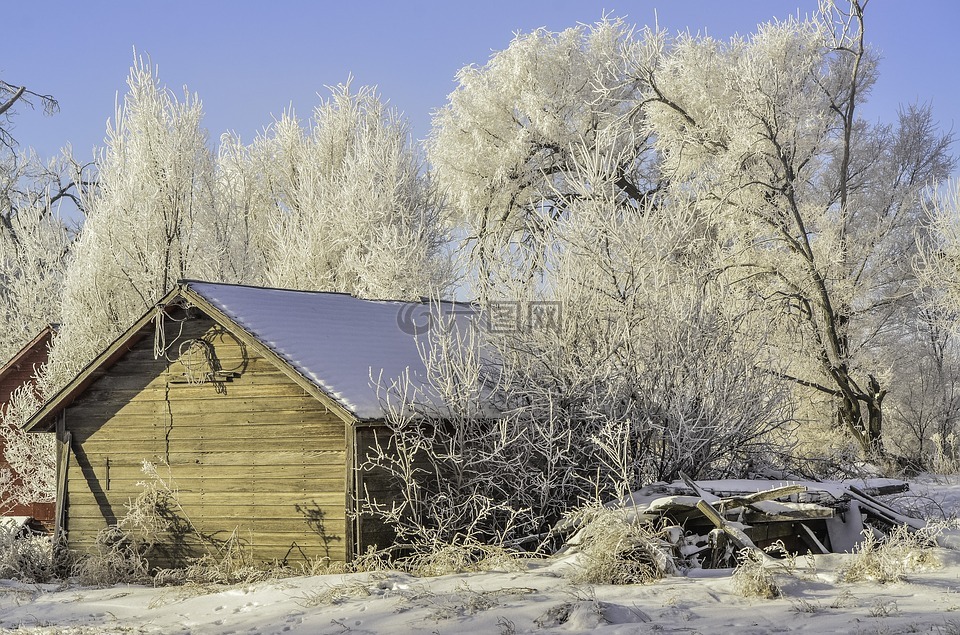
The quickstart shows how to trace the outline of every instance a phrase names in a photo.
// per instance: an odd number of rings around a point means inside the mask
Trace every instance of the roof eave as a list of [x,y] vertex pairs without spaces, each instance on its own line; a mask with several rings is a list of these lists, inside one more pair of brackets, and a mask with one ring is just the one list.
[[166,309],[181,293],[182,289],[178,286],[173,289],[152,308],[147,311],[136,323],[119,336],[99,355],[82,369],[75,377],[44,403],[42,407],[23,424],[23,430],[29,432],[47,422],[66,408],[94,381],[99,378],[98,373],[113,365],[120,357],[128,351],[131,345],[139,341],[145,333],[140,333],[155,317],[158,310]]

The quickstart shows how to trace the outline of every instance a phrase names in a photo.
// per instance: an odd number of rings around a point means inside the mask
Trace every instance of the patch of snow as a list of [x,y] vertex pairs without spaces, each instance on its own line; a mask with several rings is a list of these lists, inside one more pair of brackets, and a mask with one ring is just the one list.
[[[577,585],[563,575],[566,569],[577,566],[582,553],[531,561],[524,571],[498,571],[420,578],[397,572],[299,577],[236,587],[148,587],[124,585],[103,589],[0,581],[0,633],[83,635],[124,633],[225,635],[229,633],[305,635],[345,633],[433,633],[565,632],[573,635],[668,632],[733,633],[843,633],[960,632],[960,552],[940,548],[936,553],[943,566],[910,573],[905,581],[880,585],[873,582],[841,582],[838,575],[853,555],[830,554],[798,558],[794,572],[771,570],[784,595],[774,600],[746,599],[734,593],[730,569],[692,569],[687,576],[671,576],[651,585]],[[943,501],[960,501],[960,483],[935,481],[927,494],[941,496]],[[945,506],[946,515],[956,515],[960,508]],[[923,483],[910,485],[915,492]]]

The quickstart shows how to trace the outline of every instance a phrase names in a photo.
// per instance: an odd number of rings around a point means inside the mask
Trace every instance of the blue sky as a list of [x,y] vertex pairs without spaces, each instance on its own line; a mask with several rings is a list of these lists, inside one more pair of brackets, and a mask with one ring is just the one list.
[[[639,26],[656,20],[668,30],[706,31],[717,38],[753,31],[757,23],[816,10],[816,0],[592,0],[378,1],[326,2],[171,0],[160,2],[113,1],[51,2],[7,2],[0,12],[5,28],[0,41],[0,78],[57,97],[62,112],[50,118],[21,107],[13,132],[23,146],[32,146],[45,158],[70,142],[78,159],[90,159],[94,145],[102,145],[106,121],[113,113],[118,93],[122,96],[134,49],[151,57],[164,83],[180,92],[183,85],[200,95],[206,112],[205,123],[213,141],[225,130],[236,130],[246,142],[291,103],[303,119],[327,92],[324,86],[343,83],[352,72],[357,84],[377,85],[382,95],[408,116],[417,139],[429,134],[430,113],[444,104],[446,95],[455,88],[455,72],[467,63],[483,64],[493,52],[506,47],[515,32],[543,27],[557,31],[580,22],[595,22],[607,11]],[[868,118],[894,122],[899,104],[930,101],[943,128],[960,128],[960,96],[956,68],[960,60],[960,3],[955,0],[871,0],[867,8],[867,39],[882,52],[881,78],[864,113]]]

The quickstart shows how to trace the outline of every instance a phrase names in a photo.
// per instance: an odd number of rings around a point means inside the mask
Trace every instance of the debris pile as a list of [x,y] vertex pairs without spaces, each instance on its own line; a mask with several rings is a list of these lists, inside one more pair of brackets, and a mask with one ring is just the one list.
[[[865,530],[881,538],[901,526],[913,531],[924,529],[926,522],[897,511],[877,497],[908,491],[907,482],[891,479],[871,479],[839,482],[748,480],[695,481],[681,474],[682,479],[676,482],[651,484],[607,507],[621,507],[633,521],[650,527],[660,538],[664,547],[681,566],[711,568],[735,566],[737,555],[745,549],[759,552],[765,559],[770,548],[794,554],[817,554],[850,552],[861,541]],[[584,532],[578,532],[566,544],[576,550]]]

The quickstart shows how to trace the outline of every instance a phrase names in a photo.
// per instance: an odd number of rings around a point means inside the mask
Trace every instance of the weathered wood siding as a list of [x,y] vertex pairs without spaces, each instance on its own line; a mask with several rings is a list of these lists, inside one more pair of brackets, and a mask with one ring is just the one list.
[[[182,510],[175,510],[193,526],[182,537],[183,547],[159,556],[157,564],[175,564],[178,557],[199,554],[193,529],[212,540],[224,540],[235,534],[259,561],[286,560],[290,562],[323,555],[339,561],[346,556],[346,447],[344,422],[267,360],[205,316],[183,322],[167,322],[168,357],[175,360],[193,338],[202,340],[220,369],[240,374],[229,382],[183,383],[184,364],[153,359],[153,337],[145,337],[65,411],[65,425],[72,435],[67,487],[65,528],[70,549],[91,551],[98,531],[125,514],[127,503],[142,491],[142,461],[151,461],[178,491]],[[167,548],[180,542],[171,536]]]
[[[392,501],[398,500],[398,483],[380,468],[358,469],[355,473],[356,498],[355,509],[360,512],[359,499],[366,493],[377,503],[389,506]],[[394,544],[396,537],[395,533],[391,527],[375,516],[358,514],[354,522],[355,550],[358,555],[366,552],[368,548],[385,549]],[[354,464],[359,468],[367,462],[367,456],[375,456],[378,443],[385,451],[391,452],[395,451],[389,430],[384,426],[358,426],[355,430]]]

